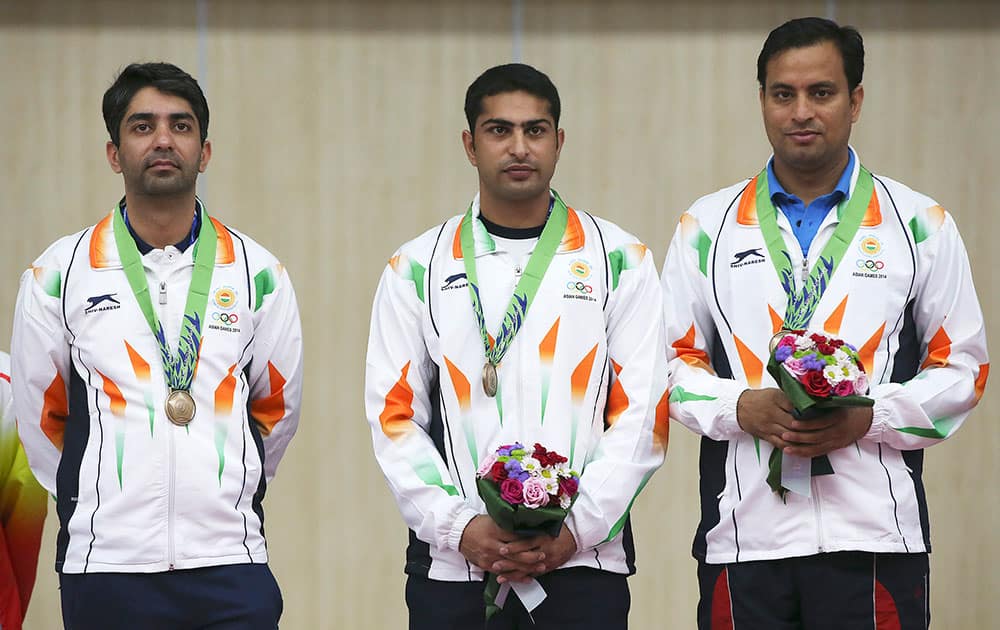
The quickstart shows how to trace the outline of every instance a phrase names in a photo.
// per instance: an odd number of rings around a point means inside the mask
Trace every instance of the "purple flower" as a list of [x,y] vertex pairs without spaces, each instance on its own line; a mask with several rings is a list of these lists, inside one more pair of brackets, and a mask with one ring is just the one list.
[[792,354],[793,348],[787,345],[779,345],[775,352],[775,358],[779,363],[784,361]]
[[508,478],[516,479],[522,482],[529,478],[531,476],[529,472],[523,470],[520,462],[515,459],[510,459],[505,464],[505,468],[508,473]]
[[497,456],[509,456],[513,450],[524,450],[524,445],[515,442],[514,444],[501,446],[497,451]]

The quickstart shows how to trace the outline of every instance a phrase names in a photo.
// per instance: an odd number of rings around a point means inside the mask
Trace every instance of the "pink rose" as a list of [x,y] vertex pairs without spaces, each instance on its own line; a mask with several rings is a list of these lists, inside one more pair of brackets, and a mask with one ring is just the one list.
[[847,396],[855,394],[854,385],[849,381],[841,381],[834,386],[833,390],[833,394],[838,397],[843,396]]
[[517,505],[522,504],[524,500],[522,483],[516,479],[512,478],[507,478],[502,481],[500,486],[501,494],[501,498],[508,503],[512,505]]
[[868,377],[862,372],[857,378],[854,384],[854,391],[863,394],[867,393],[869,388],[869,384]]
[[488,477],[493,467],[493,465],[497,460],[496,454],[491,452],[480,464],[479,468],[477,471],[477,477],[484,478]]
[[526,507],[533,509],[547,505],[549,501],[549,496],[544,484],[539,478],[533,477],[529,477],[523,484],[523,502]]
[[790,357],[782,363],[783,366],[793,377],[798,378],[806,374],[808,370],[803,359]]

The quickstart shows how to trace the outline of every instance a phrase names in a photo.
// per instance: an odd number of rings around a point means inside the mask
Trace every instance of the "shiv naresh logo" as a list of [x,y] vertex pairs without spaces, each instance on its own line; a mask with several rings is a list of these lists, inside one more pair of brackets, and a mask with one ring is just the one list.
[[447,277],[442,285],[440,290],[443,291],[458,288],[462,288],[468,285],[466,272],[461,272]]
[[86,299],[88,304],[83,311],[87,314],[98,311],[115,310],[121,307],[120,301],[115,297],[118,293],[110,293],[90,297]]
[[747,265],[763,262],[766,258],[761,252],[761,248],[757,247],[734,253],[733,257],[734,259],[730,264],[731,268],[736,268]]

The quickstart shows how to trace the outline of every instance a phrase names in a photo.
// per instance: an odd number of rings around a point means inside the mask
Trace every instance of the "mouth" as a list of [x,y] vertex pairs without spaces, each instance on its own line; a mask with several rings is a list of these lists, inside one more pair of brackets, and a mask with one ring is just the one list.
[[802,144],[809,143],[820,136],[820,133],[814,130],[794,130],[786,133],[786,135],[795,142]]
[[147,169],[155,170],[180,169],[177,163],[168,159],[155,159],[147,162]]
[[526,164],[514,164],[504,168],[503,172],[510,176],[511,178],[519,180],[527,179],[535,172],[535,168]]

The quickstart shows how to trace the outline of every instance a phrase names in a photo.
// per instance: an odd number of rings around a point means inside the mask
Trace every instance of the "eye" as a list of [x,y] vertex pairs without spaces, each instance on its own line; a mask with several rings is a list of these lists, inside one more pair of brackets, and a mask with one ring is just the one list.
[[144,122],[139,122],[133,126],[133,131],[140,133],[146,133],[152,129],[148,123]]
[[533,126],[527,129],[527,133],[532,136],[539,136],[545,133],[545,129],[540,126]]
[[185,121],[177,121],[174,126],[175,130],[182,132],[191,131],[191,124]]
[[778,101],[787,101],[791,99],[792,95],[790,91],[786,90],[778,90],[772,94],[774,99]]
[[490,133],[497,136],[501,136],[507,134],[508,130],[506,127],[498,125],[492,127],[488,128]]
[[824,99],[828,98],[833,95],[831,90],[827,88],[820,88],[814,91],[815,98]]

